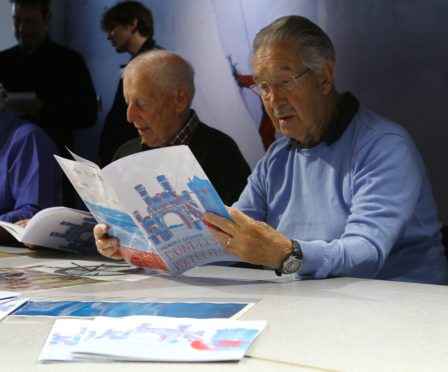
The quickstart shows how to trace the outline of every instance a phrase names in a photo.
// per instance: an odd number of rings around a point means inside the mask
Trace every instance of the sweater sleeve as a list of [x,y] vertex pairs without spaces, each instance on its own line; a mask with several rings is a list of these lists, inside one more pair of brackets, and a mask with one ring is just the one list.
[[366,146],[355,155],[352,166],[351,182],[352,202],[343,234],[338,238],[329,242],[321,240],[300,241],[305,259],[300,274],[317,278],[340,276],[375,277],[383,266],[392,249],[403,233],[407,224],[412,219],[424,185],[425,167],[416,149],[407,138],[394,134],[389,134]]
[[13,222],[24,219],[29,219],[39,210],[53,206],[60,205],[61,201],[61,183],[62,173],[53,155],[57,152],[56,147],[42,131],[36,130],[23,129],[17,136],[10,151],[9,156],[11,160],[8,169],[8,175],[7,179],[9,184],[7,188],[13,201],[12,209],[4,214],[0,215],[0,219],[4,221]]

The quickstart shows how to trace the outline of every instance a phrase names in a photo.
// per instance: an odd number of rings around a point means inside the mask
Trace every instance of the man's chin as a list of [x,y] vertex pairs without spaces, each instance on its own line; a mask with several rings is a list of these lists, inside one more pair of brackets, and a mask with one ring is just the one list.
[[123,53],[127,51],[123,48],[116,46],[114,46],[116,52],[119,53]]
[[26,50],[35,50],[39,45],[40,44],[33,41],[26,41],[22,39],[23,40],[19,40],[18,42],[21,48],[25,49]]
[[142,143],[144,145],[149,147],[152,148],[162,147],[158,141],[150,140],[146,139],[146,140],[142,138],[141,144]]

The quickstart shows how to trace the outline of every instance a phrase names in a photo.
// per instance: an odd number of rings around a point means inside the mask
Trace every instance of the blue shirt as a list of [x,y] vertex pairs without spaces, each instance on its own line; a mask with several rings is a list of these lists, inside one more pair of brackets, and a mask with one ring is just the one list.
[[404,129],[361,106],[353,116],[345,130],[338,139],[330,144],[324,141],[312,148],[299,148],[288,151],[288,138],[281,138],[272,144],[265,156],[258,162],[239,200],[233,205],[256,220],[264,221],[288,237],[299,241],[303,251],[304,261],[298,275],[302,277],[320,278],[348,276],[428,283],[447,283],[448,268],[441,239],[436,207],[424,164],[414,143]]
[[30,218],[39,210],[61,204],[61,186],[62,172],[52,154],[57,154],[57,148],[48,136],[38,127],[14,116],[8,112],[4,112],[0,117],[0,220],[11,222]]

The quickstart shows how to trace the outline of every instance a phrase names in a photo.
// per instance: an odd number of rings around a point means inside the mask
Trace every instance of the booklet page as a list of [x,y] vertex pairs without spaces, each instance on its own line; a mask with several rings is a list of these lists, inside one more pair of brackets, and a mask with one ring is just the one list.
[[101,170],[78,157],[74,155],[78,160],[74,161],[56,157],[59,163],[89,209],[98,221],[110,226],[109,235],[117,237],[120,242],[122,256],[129,262],[135,265],[175,274],[179,274],[196,266],[219,261],[236,261],[237,258],[229,254],[212,235],[202,218],[204,211],[210,211],[231,219],[225,206],[191,151],[187,146],[171,146],[142,152],[117,160]]
[[[218,261],[236,261],[235,257],[229,254],[212,235],[202,218],[204,211],[210,211],[231,219],[225,206],[211,183],[190,150],[187,146],[173,146],[139,153],[118,160],[103,169],[102,174],[122,200],[127,209],[128,214],[143,233],[152,248],[150,252],[157,251],[167,268],[159,267],[160,269],[174,273],[181,273],[195,266]],[[145,260],[152,260],[152,257],[145,254],[148,250],[129,248],[123,252],[127,260],[141,266],[147,266]]]

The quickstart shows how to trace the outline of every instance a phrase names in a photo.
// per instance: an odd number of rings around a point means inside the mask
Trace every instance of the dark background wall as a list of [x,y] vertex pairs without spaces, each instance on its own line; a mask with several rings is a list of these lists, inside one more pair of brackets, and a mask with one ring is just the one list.
[[[448,121],[447,117],[448,93],[448,1],[444,0],[192,0],[142,0],[152,9],[155,20],[155,38],[158,43],[181,54],[191,61],[196,70],[196,82],[200,89],[195,104],[209,123],[217,122],[217,127],[236,136],[230,119],[220,124],[218,116],[223,113],[212,109],[215,101],[221,106],[228,102],[231,107],[237,107],[232,97],[242,92],[227,90],[225,83],[232,77],[226,60],[211,67],[219,71],[213,79],[204,73],[212,62],[210,54],[218,55],[221,61],[228,53],[237,59],[240,72],[250,74],[250,43],[258,29],[281,15],[292,13],[305,15],[320,25],[333,39],[337,52],[336,84],[339,91],[351,91],[367,106],[398,122],[408,129],[421,151],[429,170],[442,221],[448,224],[448,171],[446,165],[448,157]],[[97,92],[103,107],[96,128],[78,131],[75,152],[92,159],[96,157],[97,141],[106,112],[111,103],[119,76],[117,67],[128,60],[130,56],[116,54],[100,29],[99,20],[105,8],[114,4],[116,0],[53,0],[55,16],[51,34],[54,39],[81,52],[89,66]],[[14,44],[9,14],[9,0],[0,0],[0,50]],[[245,102],[249,116],[240,108],[235,109],[245,121],[257,122],[257,108],[250,97]],[[260,154],[257,143],[241,142],[240,147],[254,147],[257,151],[251,152],[246,148],[251,164]],[[210,51],[211,45],[219,47],[223,52]],[[205,96],[211,96],[213,101],[205,101]],[[205,46],[208,39],[209,47]]]

